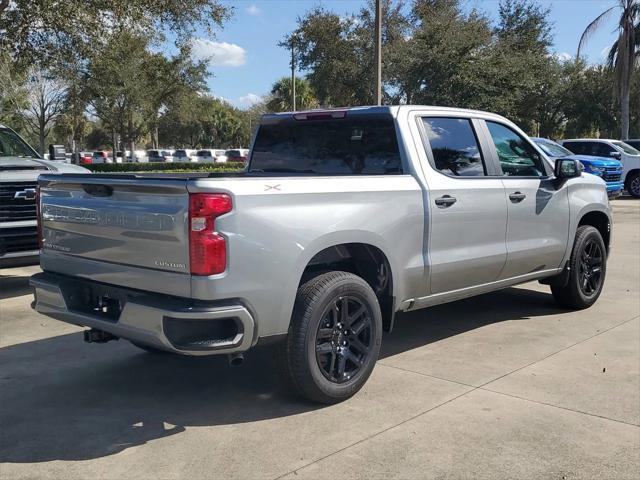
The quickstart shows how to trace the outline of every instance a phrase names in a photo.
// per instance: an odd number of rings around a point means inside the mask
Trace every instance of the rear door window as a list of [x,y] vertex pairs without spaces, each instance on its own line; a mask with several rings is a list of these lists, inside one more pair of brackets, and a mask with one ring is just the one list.
[[284,119],[276,123],[260,125],[251,155],[250,171],[257,172],[314,173],[324,175],[366,175],[399,174],[403,172],[393,117],[363,116],[316,120],[304,120]]
[[607,157],[610,156],[610,153],[615,152],[615,149],[611,146],[603,142],[590,142],[593,144],[592,151],[591,155]]
[[568,149],[575,154],[580,155],[586,155],[588,150],[587,146],[585,142],[563,142],[563,146]]
[[433,157],[433,166],[442,173],[452,176],[485,176],[487,173],[485,164],[480,151],[479,144],[470,120],[462,118],[430,117],[423,117],[422,121],[431,149]]

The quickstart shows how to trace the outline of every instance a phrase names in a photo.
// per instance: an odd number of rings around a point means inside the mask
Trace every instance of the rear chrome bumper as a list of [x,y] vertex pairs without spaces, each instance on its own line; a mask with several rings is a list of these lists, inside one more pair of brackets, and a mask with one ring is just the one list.
[[108,318],[97,312],[92,314],[90,308],[74,308],[74,295],[80,295],[78,286],[90,288],[101,284],[44,272],[32,276],[30,282],[34,289],[35,301],[32,307],[40,313],[71,324],[89,327],[107,332],[115,336],[179,354],[199,356],[231,353],[247,351],[257,340],[253,337],[256,331],[254,318],[245,306],[238,304],[194,304],[188,299],[173,298],[114,287],[104,286],[111,291],[112,298],[124,304],[117,314]]

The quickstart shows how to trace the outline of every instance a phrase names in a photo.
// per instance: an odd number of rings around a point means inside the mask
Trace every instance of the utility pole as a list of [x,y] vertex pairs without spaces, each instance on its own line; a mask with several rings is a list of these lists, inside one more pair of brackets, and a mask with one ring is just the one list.
[[382,89],[381,85],[382,65],[381,56],[382,58],[382,15],[381,0],[376,0],[375,25],[375,73],[376,105],[382,105]]
[[295,31],[291,37],[291,98],[292,110],[295,111],[296,109],[296,98],[295,77],[295,54],[294,52],[296,36]]

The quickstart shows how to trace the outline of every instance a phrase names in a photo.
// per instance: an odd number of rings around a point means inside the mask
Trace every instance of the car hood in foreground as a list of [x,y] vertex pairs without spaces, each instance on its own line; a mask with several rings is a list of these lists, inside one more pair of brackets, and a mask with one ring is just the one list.
[[0,171],[2,174],[2,181],[27,181],[36,180],[39,175],[43,173],[91,173],[86,169],[76,165],[59,162],[53,162],[41,159],[13,157],[0,157]]

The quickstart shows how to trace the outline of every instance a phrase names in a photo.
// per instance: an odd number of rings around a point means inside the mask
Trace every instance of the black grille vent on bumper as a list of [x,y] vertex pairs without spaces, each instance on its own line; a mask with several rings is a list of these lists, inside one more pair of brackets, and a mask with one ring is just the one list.
[[0,255],[4,255],[10,253],[25,252],[27,251],[38,250],[39,246],[38,245],[37,230],[35,226],[31,227],[7,228],[0,229]]
[[16,198],[16,194],[24,191],[28,189],[35,189],[37,184],[33,182],[13,182],[11,183],[0,183],[0,222],[7,222],[31,220],[36,220],[36,206],[34,198],[28,199],[23,195]]

